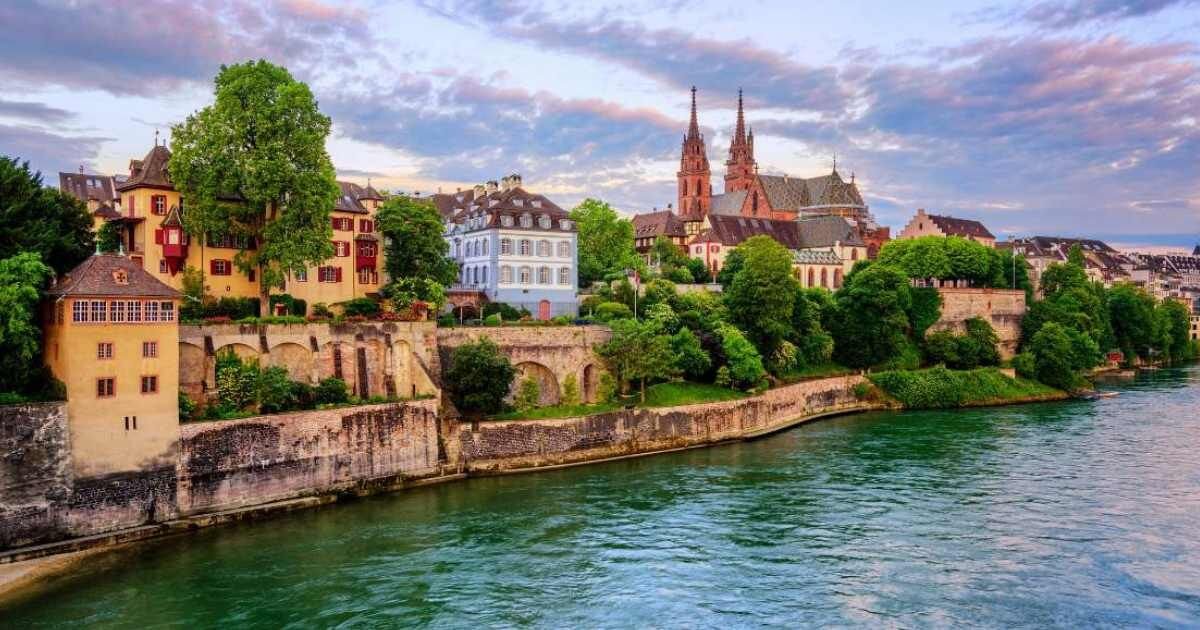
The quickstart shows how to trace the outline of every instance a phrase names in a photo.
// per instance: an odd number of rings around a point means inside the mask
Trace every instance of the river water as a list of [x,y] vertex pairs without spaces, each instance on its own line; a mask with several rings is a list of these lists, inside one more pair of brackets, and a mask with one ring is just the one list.
[[543,628],[828,626],[923,627],[1200,627],[1200,367],[1161,371],[1118,386],[1119,398],[947,412],[872,413],[821,421],[759,441],[551,472],[473,480],[395,494],[235,527],[217,528],[87,560],[85,568],[0,613],[0,627],[68,627],[539,627]]

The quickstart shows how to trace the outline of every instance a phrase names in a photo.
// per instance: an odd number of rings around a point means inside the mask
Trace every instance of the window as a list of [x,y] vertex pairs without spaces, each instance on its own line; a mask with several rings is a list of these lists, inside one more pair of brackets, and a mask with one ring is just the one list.
[[159,273],[167,273],[168,269],[165,259],[160,259],[159,264]]
[[376,244],[372,242],[360,242],[358,245],[358,256],[363,257],[374,257],[377,255]]
[[531,215],[527,214],[523,214],[520,218],[520,226],[524,228],[532,227],[532,219]]
[[500,282],[505,283],[511,283],[513,279],[512,267],[506,266],[502,266],[500,272]]
[[126,315],[125,304],[123,301],[113,301],[109,303],[109,321],[113,323],[122,323],[126,321],[125,316]]
[[551,271],[549,267],[542,266],[538,270],[538,284],[551,284]]
[[88,308],[89,304],[87,301],[75,300],[72,304],[72,322],[88,322]]
[[504,227],[511,227],[513,224],[513,220],[512,216],[508,215],[503,215],[501,218],[501,225]]
[[526,256],[530,255],[531,245],[531,241],[526,239],[522,239],[519,243],[519,255]]
[[349,256],[350,250],[349,243],[345,241],[334,241],[333,243],[335,251],[335,256],[340,257],[344,257]]
[[128,212],[129,216],[134,216],[136,213],[136,196],[130,195],[128,199]]
[[107,306],[106,302],[98,300],[90,301],[90,321],[95,322],[103,322],[107,320]]
[[570,220],[562,219],[564,220],[560,220],[560,228],[565,231],[571,229],[572,224]]
[[550,256],[551,247],[549,241],[542,240],[537,242],[537,255],[540,257],[546,257]]
[[296,271],[294,275],[294,279],[298,282],[307,282],[307,269],[301,269]]
[[210,272],[212,275],[223,276],[231,275],[232,271],[232,266],[231,261],[223,259],[215,259],[210,261]]
[[102,360],[113,359],[113,344],[110,342],[100,342],[97,346],[97,359]]
[[142,345],[142,358],[157,358],[158,354],[158,345],[157,341],[144,341]]
[[557,249],[558,251],[558,257],[563,258],[569,258],[571,254],[570,253],[570,245],[567,241],[563,241],[558,243]]
[[168,301],[163,301],[159,303],[160,307],[160,321],[165,322],[171,322],[175,320],[175,315],[174,302]]
[[332,217],[332,229],[340,231],[353,231],[353,219],[342,217]]
[[109,377],[97,379],[97,397],[105,398],[106,397],[111,397],[115,395],[115,378]]
[[141,393],[146,394],[157,393],[158,389],[158,383],[157,376],[141,376]]
[[550,229],[552,224],[549,215],[541,215],[538,220],[539,227],[546,229]]
[[570,283],[570,267],[563,267],[558,270],[558,284],[566,285]]
[[374,224],[372,220],[362,219],[359,222],[359,231],[363,233],[370,233],[374,232]]
[[154,301],[145,302],[145,321],[150,322],[155,322],[159,321],[159,303]]
[[323,266],[318,268],[318,282],[331,283],[341,282],[342,278],[341,268],[330,266]]
[[511,239],[505,238],[500,240],[500,255],[508,255],[512,254],[512,243]]
[[247,271],[247,277],[249,282],[256,282],[256,269],[251,269]]
[[530,267],[521,267],[519,271],[519,284],[530,284],[532,277],[532,271]]
[[249,237],[243,236],[235,236],[228,234],[219,235],[210,233],[206,238],[207,245],[210,247],[228,249],[254,249],[254,243]]
[[373,269],[368,267],[365,267],[358,270],[358,282],[361,284],[377,284],[378,280],[377,272]]
[[482,255],[485,255],[484,256],[488,255],[489,245],[489,241],[487,240],[483,240],[482,243]]
[[151,207],[153,215],[165,215],[167,211],[166,202],[166,195],[155,195],[151,197]]
[[137,430],[137,416],[124,416],[124,426],[126,431],[133,430]]
[[142,322],[142,310],[140,301],[133,300],[125,302],[126,317],[126,321],[131,322]]

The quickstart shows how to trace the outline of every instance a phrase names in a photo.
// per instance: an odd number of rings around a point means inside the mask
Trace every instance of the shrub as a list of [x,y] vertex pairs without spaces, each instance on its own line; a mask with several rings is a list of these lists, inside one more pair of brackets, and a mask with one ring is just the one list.
[[950,367],[958,366],[959,362],[959,347],[958,338],[953,332],[945,330],[928,333],[925,339],[925,350],[929,363],[934,364],[940,363]]
[[1036,361],[1034,355],[1030,352],[1023,352],[1012,358],[1012,366],[1018,375],[1024,378],[1032,379],[1036,379]]
[[562,387],[562,394],[560,404],[566,406],[572,406],[580,404],[580,391],[577,378],[574,373],[570,373],[564,380]]
[[596,307],[594,314],[596,321],[605,322],[621,319],[628,319],[633,317],[633,313],[631,309],[623,303],[615,302],[605,302]]
[[348,317],[359,316],[366,318],[372,317],[378,315],[381,310],[380,304],[376,301],[365,297],[360,297],[349,300],[343,303],[343,314]]
[[612,375],[605,372],[600,375],[597,385],[597,395],[599,402],[610,403],[616,399],[618,389],[618,385],[615,379]]
[[714,384],[721,387],[731,387],[732,381],[729,368],[725,364],[718,369],[714,380]]
[[516,321],[520,319],[523,314],[528,314],[528,311],[523,312],[508,304],[500,302],[488,302],[483,306],[482,313],[485,320],[492,315],[499,315],[504,321]]
[[681,328],[678,332],[671,336],[670,343],[677,369],[687,378],[693,380],[700,380],[711,370],[711,360],[709,356],[704,350],[699,340],[692,331],[686,328]]
[[262,413],[274,413],[294,409],[297,405],[292,384],[286,369],[279,366],[272,366],[260,371],[257,383],[257,397],[259,404],[259,408]]
[[179,417],[181,421],[193,419],[196,414],[197,408],[196,403],[186,394],[181,389],[178,393],[178,399]]
[[540,387],[538,381],[531,377],[526,377],[519,383],[517,392],[514,398],[514,406],[519,411],[528,411],[537,407],[541,396]]
[[313,305],[312,314],[314,317],[323,318],[332,318],[334,314],[325,303],[319,302]]
[[220,404],[224,409],[238,411],[246,409],[254,405],[257,401],[257,387],[259,372],[258,365],[250,361],[243,361],[230,349],[217,354],[215,370],[216,382]]
[[919,371],[891,371],[874,373],[869,377],[873,383],[909,408],[950,408],[976,404],[1033,399],[1061,395],[1061,393],[1032,381],[1013,379],[1003,374],[996,368],[982,368],[964,371],[951,371],[941,366]]
[[293,380],[290,384],[291,394],[290,394],[296,408],[301,409],[314,409],[317,403],[316,394],[316,389],[307,383]]
[[347,402],[349,398],[348,385],[341,379],[330,377],[319,382],[314,392],[315,402],[318,404],[339,404]]
[[567,325],[571,325],[573,318],[569,315],[562,315],[554,317],[550,320],[553,324],[562,326]]
[[256,298],[223,297],[217,300],[206,299],[202,308],[202,314],[205,319],[220,317],[227,317],[231,320],[235,320],[250,317],[257,317],[260,313],[260,300]]
[[869,383],[865,382],[859,382],[853,388],[853,393],[856,399],[861,400],[866,400],[872,395],[872,389]]
[[452,327],[457,324],[456,318],[450,314],[445,315],[441,316],[437,319],[437,325],[441,327]]
[[580,302],[580,313],[593,313],[596,307],[608,301],[607,296],[597,295],[589,295]]
[[484,326],[498,326],[502,325],[503,321],[501,315],[498,313],[494,313],[484,318],[483,322]]
[[490,339],[482,339],[476,342],[465,344],[453,350],[444,373],[444,380],[452,401],[463,412],[497,413],[502,409],[504,400],[510,389],[516,371],[509,360]]
[[269,313],[274,316],[276,304],[283,304],[286,310],[287,315],[302,317],[306,316],[307,312],[307,304],[305,300],[295,298],[289,294],[283,294],[279,295],[271,295],[269,298]]
[[753,344],[735,327],[727,325],[721,328],[719,332],[722,340],[722,347],[727,363],[730,385],[740,389],[748,389],[753,387],[765,377],[766,373],[760,354]]

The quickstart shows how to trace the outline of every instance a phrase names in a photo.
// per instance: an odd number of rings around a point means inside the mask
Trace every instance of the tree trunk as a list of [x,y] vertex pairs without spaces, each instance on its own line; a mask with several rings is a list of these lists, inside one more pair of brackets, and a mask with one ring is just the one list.
[[646,381],[644,376],[640,380],[640,399],[642,404],[644,404],[646,400],[645,395],[645,383]]
[[263,266],[260,262],[258,266],[258,271],[257,278],[259,285],[260,309],[260,317],[266,317],[270,315],[269,292],[269,288],[264,281],[263,272]]

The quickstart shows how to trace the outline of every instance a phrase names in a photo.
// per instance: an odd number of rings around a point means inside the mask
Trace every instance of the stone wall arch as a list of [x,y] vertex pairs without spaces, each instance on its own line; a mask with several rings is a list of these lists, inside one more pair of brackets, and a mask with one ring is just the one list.
[[559,387],[558,379],[553,372],[543,364],[531,361],[527,361],[516,364],[517,373],[513,383],[513,393],[515,393],[524,379],[531,378],[538,382],[540,394],[539,405],[545,406],[558,404],[561,395]]
[[209,377],[208,372],[209,367],[204,350],[201,346],[185,342],[179,342],[179,384],[181,389],[194,400],[199,401],[206,388],[205,384]]
[[268,358],[268,365],[282,367],[287,370],[289,377],[293,380],[311,384],[313,380],[313,357],[310,349],[300,344],[291,342],[285,342],[277,344],[270,348]]
[[223,345],[216,349],[215,353],[218,355],[231,350],[240,358],[244,360],[251,360],[257,362],[260,355],[259,351],[249,345],[235,342]]
[[579,381],[580,395],[581,401],[585,403],[592,403],[597,402],[599,395],[599,381],[601,370],[595,363],[588,363],[581,371],[581,377]]

